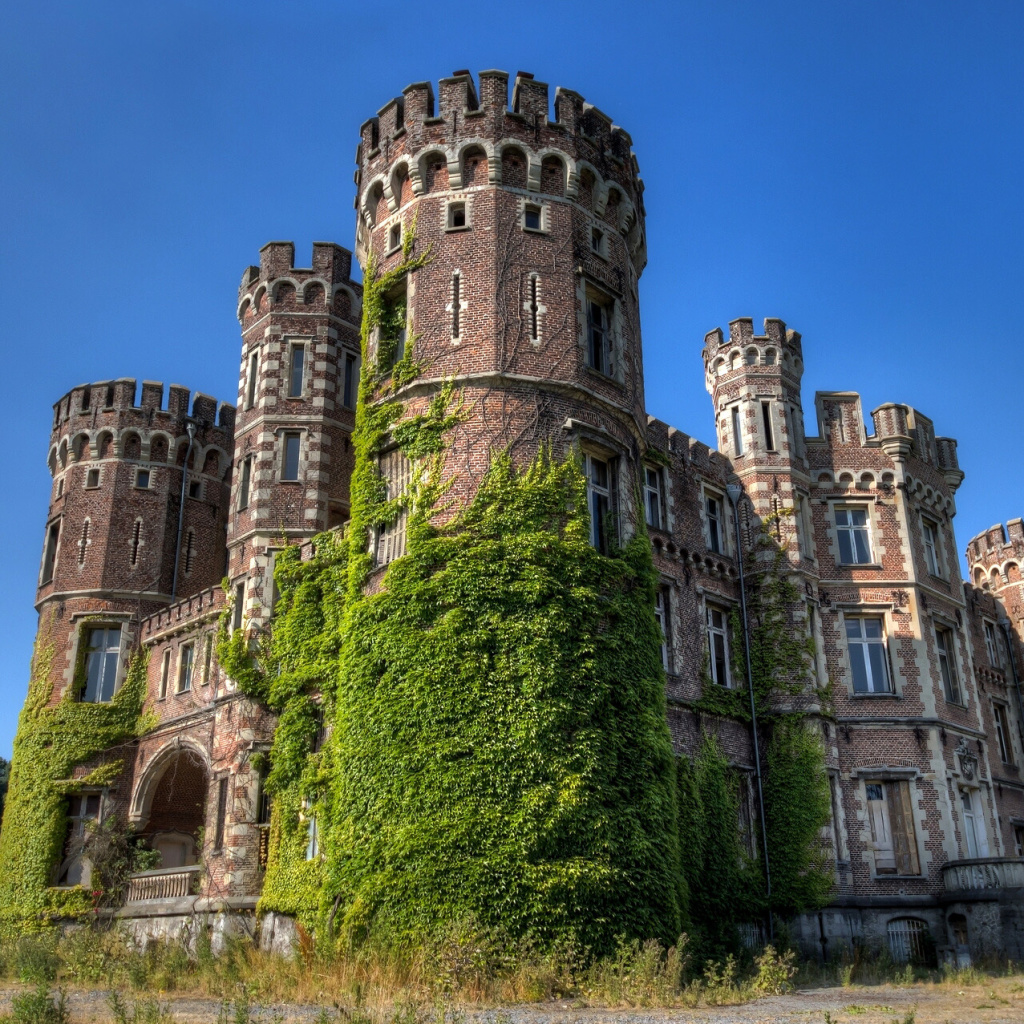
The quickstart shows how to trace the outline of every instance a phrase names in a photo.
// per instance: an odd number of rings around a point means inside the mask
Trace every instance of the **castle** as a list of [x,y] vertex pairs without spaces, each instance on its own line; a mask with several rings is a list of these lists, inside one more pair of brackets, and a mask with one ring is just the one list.
[[[356,258],[379,274],[402,265],[411,239],[432,258],[397,280],[383,301],[392,329],[359,335],[363,287],[352,279],[350,251],[315,242],[309,267],[297,266],[292,244],[272,241],[243,275],[236,306],[243,339],[235,407],[173,385],[122,379],[74,387],[55,404],[48,460],[53,479],[37,598],[40,619],[31,706],[116,705],[136,646],[148,652],[140,699],[148,725],[141,735],[104,724],[103,745],[52,778],[44,793],[27,773],[45,771],[18,745],[0,846],[0,871],[20,871],[39,892],[88,888],[90,865],[74,841],[88,820],[120,815],[161,855],[161,867],[134,875],[119,915],[141,936],[168,935],[198,912],[210,912],[224,929],[252,925],[269,855],[270,812],[253,756],[271,747],[276,717],[242,693],[219,664],[214,640],[222,614],[249,636],[270,629],[275,603],[274,556],[348,522],[360,373],[382,345],[414,346],[426,372],[399,389],[409,414],[423,413],[446,381],[457,387],[466,416],[451,433],[445,461],[456,506],[470,501],[494,451],[505,450],[522,466],[546,445],[556,458],[576,450],[584,460],[592,544],[603,553],[645,528],[660,581],[654,610],[662,632],[668,723],[676,753],[692,753],[711,730],[739,774],[741,818],[756,817],[758,758],[749,721],[697,707],[709,688],[743,691],[747,681],[736,670],[741,583],[738,544],[749,550],[760,523],[770,527],[801,597],[794,622],[812,638],[814,683],[804,707],[823,740],[833,809],[827,842],[836,870],[830,906],[795,919],[792,933],[807,952],[827,954],[853,942],[887,948],[898,961],[915,956],[929,940],[955,957],[996,952],[1024,958],[1024,710],[1018,673],[1024,665],[1024,526],[1019,518],[969,541],[970,580],[961,580],[952,523],[961,472],[954,439],[937,436],[931,419],[904,404],[883,404],[866,421],[856,392],[818,392],[807,428],[801,395],[803,340],[779,320],[737,319],[703,338],[703,366],[718,431],[711,447],[646,414],[637,288],[646,260],[643,188],[629,135],[572,90],[555,90],[523,73],[488,71],[442,79],[437,100],[430,83],[414,83],[361,126],[358,152]],[[407,548],[402,516],[373,530],[374,585]],[[396,450],[380,457],[379,474],[391,498],[409,482],[410,463]],[[276,948],[290,941],[287,917],[265,914],[261,942]]]

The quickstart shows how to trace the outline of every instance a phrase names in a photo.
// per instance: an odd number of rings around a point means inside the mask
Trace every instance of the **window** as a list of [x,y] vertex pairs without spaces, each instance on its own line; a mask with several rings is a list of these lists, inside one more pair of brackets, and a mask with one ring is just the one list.
[[319,858],[319,830],[316,815],[311,811],[312,804],[307,798],[303,803],[307,819],[307,844],[305,854],[305,860],[310,861]]
[[95,488],[99,487],[100,481],[100,470],[97,468],[92,468],[87,471],[86,478],[86,482],[85,486],[88,488]]
[[984,621],[984,635],[987,655],[990,666],[1000,669],[1003,669],[1002,649],[995,625],[988,621]]
[[[393,510],[390,522],[378,524],[376,531],[375,546],[375,559],[377,565],[384,565],[405,554],[408,509],[404,505]],[[411,476],[411,465],[407,457],[399,450],[395,449],[381,456],[379,466],[381,476],[385,483],[387,501],[394,502],[405,494]]]
[[936,627],[935,631],[939,668],[942,679],[945,697],[948,702],[956,704],[962,703],[955,657],[955,641],[951,630],[944,627]]
[[705,494],[705,507],[707,531],[707,539],[708,547],[712,552],[720,554],[724,553],[724,527],[722,502],[720,498],[709,494]]
[[301,435],[297,432],[285,432],[283,436],[283,455],[281,481],[298,481],[299,477],[300,449],[300,439]]
[[591,232],[591,250],[599,255],[604,255],[604,233],[601,229],[594,227]]
[[838,537],[841,564],[870,564],[872,560],[869,536],[868,515],[866,508],[839,507],[835,509],[835,519]]
[[730,410],[730,416],[733,447],[734,456],[743,456],[744,450],[740,408],[738,404],[732,406]]
[[112,384],[107,386],[105,396],[104,408],[108,409],[113,407],[114,399],[114,387]]
[[529,279],[528,312],[529,312],[530,338],[533,343],[539,341],[539,317],[540,313],[539,290],[539,279],[536,274],[532,274]]
[[964,840],[968,858],[988,857],[988,849],[983,817],[983,806],[978,792],[965,788],[961,792],[961,800],[963,819]]
[[388,369],[404,357],[408,326],[407,285],[404,279],[383,300],[380,322],[377,331],[377,341],[378,361],[383,369]]
[[670,596],[668,587],[658,587],[655,598],[655,617],[658,624],[661,636],[661,658],[663,667],[666,671],[670,671],[670,641],[671,631]]
[[534,204],[527,204],[524,206],[523,223],[524,229],[538,232],[542,230],[542,208]]
[[58,878],[58,886],[89,885],[91,878],[91,865],[82,854],[88,823],[99,819],[101,808],[101,795],[97,793],[82,793],[69,796],[67,802],[67,815],[68,829],[64,852],[66,863],[62,868]]
[[644,491],[646,523],[654,529],[663,529],[662,473],[660,469],[644,466]]
[[913,808],[909,781],[871,781],[866,783],[866,796],[876,874],[919,875],[920,869],[913,817]]
[[737,775],[738,803],[738,826],[739,838],[742,850],[747,857],[752,859],[756,857],[755,834],[750,784],[748,774],[740,771]]
[[355,409],[357,381],[356,372],[357,357],[352,353],[346,353],[344,363],[343,404],[346,408]]
[[255,406],[258,379],[257,375],[258,367],[258,351],[255,351],[250,355],[247,387],[246,408],[251,409]]
[[90,542],[89,537],[90,525],[90,521],[87,517],[83,523],[82,534],[79,543],[79,549],[78,562],[79,566],[83,566],[85,562],[88,546]]
[[94,627],[88,630],[85,661],[85,686],[82,698],[83,702],[108,702],[113,698],[117,677],[120,651],[121,631],[120,626]]
[[892,693],[893,689],[889,670],[888,655],[882,617],[857,617],[845,617],[845,629],[853,679],[853,689],[855,693]]
[[138,488],[148,489],[150,484],[150,472],[148,469],[138,468],[136,472],[135,486]]
[[253,456],[248,456],[243,460],[242,465],[241,477],[239,485],[238,510],[240,511],[246,509],[249,503],[250,493]]
[[1024,857],[1024,825],[1016,824],[1013,827],[1015,855],[1018,857]]
[[709,661],[709,672],[712,680],[715,684],[725,687],[732,687],[729,660],[728,614],[725,609],[709,604],[706,609],[706,615]]
[[214,637],[211,635],[207,637],[204,646],[204,659],[202,681],[202,685],[207,685],[211,682],[212,660],[214,645]]
[[303,393],[303,380],[305,357],[305,345],[295,343],[291,348],[291,354],[289,374],[288,398],[300,398]]
[[810,541],[811,534],[808,528],[807,505],[804,496],[798,493],[795,497],[794,510],[794,516],[797,535],[802,557],[808,558],[812,557],[812,545]]
[[85,388],[82,393],[81,400],[80,411],[83,412],[89,411],[91,402],[91,388]]
[[161,664],[161,671],[158,695],[158,699],[162,700],[166,698],[168,686],[171,651],[168,649],[164,651]]
[[64,478],[60,477],[57,482],[57,498],[62,497],[64,489]]
[[181,646],[179,656],[179,668],[177,686],[177,693],[191,691],[195,651],[194,643],[189,643]]
[[924,549],[926,568],[931,575],[940,576],[940,564],[938,554],[938,537],[936,524],[925,518],[922,522],[922,536]]
[[616,459],[607,459],[587,454],[586,465],[588,507],[590,515],[590,541],[593,547],[602,554],[608,554],[613,546],[618,543],[617,512],[617,495],[615,479],[617,468]]
[[218,851],[223,850],[225,838],[228,800],[229,788],[229,777],[222,777],[218,781],[214,839],[213,850]]
[[50,525],[47,532],[41,578],[41,585],[51,582],[53,575],[57,553],[60,529],[60,521],[58,520]]
[[454,230],[462,229],[467,227],[467,212],[465,202],[449,202],[447,209],[447,230]]
[[897,918],[887,923],[887,936],[890,955],[895,963],[900,964],[912,963],[925,964],[929,959],[929,950],[934,944],[929,940],[927,923],[923,920],[914,918]]
[[610,376],[613,370],[612,361],[612,332],[611,328],[613,304],[609,297],[588,289],[587,302],[587,340],[586,359],[587,365],[601,373]]
[[764,400],[761,404],[762,420],[764,431],[765,451],[775,451],[775,444],[772,418],[771,403]]
[[399,248],[401,244],[402,233],[401,224],[395,224],[390,227],[388,235],[388,253],[393,252]]
[[451,288],[452,292],[451,311],[452,316],[451,325],[451,337],[456,340],[460,337],[461,319],[460,315],[462,306],[461,295],[461,274],[456,271],[452,276],[452,283]]
[[1014,763],[1006,705],[998,703],[993,703],[993,716],[997,740],[1001,761],[1005,764],[1009,765]]
[[197,499],[201,498],[202,488],[201,481],[194,480],[188,482],[188,498]]
[[236,584],[232,614],[232,629],[235,630],[241,628],[243,621],[245,598],[245,581]]

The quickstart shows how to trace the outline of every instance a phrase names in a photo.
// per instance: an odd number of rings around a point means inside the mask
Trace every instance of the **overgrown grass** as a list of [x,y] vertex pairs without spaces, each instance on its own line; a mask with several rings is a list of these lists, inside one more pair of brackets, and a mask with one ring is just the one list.
[[[135,949],[117,929],[83,928],[64,936],[40,934],[0,943],[0,977],[40,986],[41,992],[54,983],[157,996],[188,993],[232,1001],[222,1024],[231,1024],[241,1005],[292,1002],[333,1006],[346,1017],[358,1010],[380,1020],[405,1007],[415,1024],[424,1008],[565,1000],[581,1005],[622,1006],[724,1005],[790,989],[795,971],[794,954],[766,949],[758,959],[741,962],[729,955],[724,961],[693,965],[687,953],[685,935],[669,949],[657,942],[620,941],[613,954],[598,959],[571,945],[544,951],[525,940],[514,942],[456,927],[429,945],[396,952],[364,948],[344,954],[324,955],[306,938],[293,958],[263,954],[248,941],[232,940],[214,957],[206,930],[199,928],[195,939]],[[111,1006],[115,1024],[162,1024],[160,1005],[117,996]]]

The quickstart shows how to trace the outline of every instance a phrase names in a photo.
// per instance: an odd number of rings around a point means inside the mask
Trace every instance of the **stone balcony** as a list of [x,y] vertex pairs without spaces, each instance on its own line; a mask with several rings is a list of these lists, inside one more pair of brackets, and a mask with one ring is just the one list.
[[986,857],[952,861],[941,867],[945,892],[963,894],[988,892],[993,893],[999,890],[1024,888],[1024,858]]
[[198,882],[201,869],[201,865],[190,865],[182,867],[158,869],[136,873],[130,877],[126,904],[132,904],[152,900],[165,900],[193,896],[198,892]]

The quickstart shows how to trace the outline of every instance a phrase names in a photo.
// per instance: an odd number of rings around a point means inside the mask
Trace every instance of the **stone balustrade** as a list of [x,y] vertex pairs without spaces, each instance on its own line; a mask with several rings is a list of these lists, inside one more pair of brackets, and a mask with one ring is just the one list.
[[168,899],[191,896],[197,893],[201,865],[190,865],[181,867],[158,869],[136,873],[130,877],[127,902],[132,903],[145,900]]
[[1024,888],[1024,858],[1009,858],[989,857],[947,862],[942,868],[944,886],[947,892],[957,892],[971,890],[986,890],[1016,888]]

